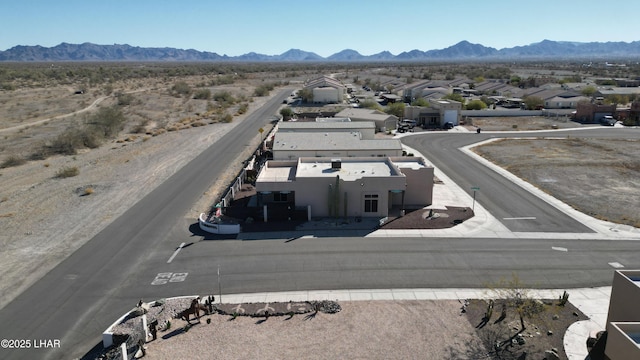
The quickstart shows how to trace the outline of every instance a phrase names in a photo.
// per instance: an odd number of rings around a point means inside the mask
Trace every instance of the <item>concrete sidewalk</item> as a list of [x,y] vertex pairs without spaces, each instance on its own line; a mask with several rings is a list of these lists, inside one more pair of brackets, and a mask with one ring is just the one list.
[[[323,300],[352,301],[397,300],[446,300],[483,299],[496,298],[488,289],[475,289],[449,288],[447,289],[379,289],[357,290],[322,290],[240,294],[224,295],[218,300],[224,303],[259,303]],[[572,324],[564,335],[563,344],[569,360],[584,360],[587,355],[586,341],[591,331],[599,331],[605,329],[611,291],[611,287],[599,287],[597,288],[580,288],[567,290],[570,296],[569,301],[591,319]],[[565,290],[549,289],[530,289],[530,295],[536,298],[557,299]]]

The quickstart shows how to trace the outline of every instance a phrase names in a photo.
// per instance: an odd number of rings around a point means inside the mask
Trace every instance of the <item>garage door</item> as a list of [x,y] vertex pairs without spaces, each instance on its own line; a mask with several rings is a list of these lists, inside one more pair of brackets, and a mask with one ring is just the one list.
[[458,121],[457,112],[456,110],[445,110],[444,113],[444,123],[450,122],[455,125],[458,125]]

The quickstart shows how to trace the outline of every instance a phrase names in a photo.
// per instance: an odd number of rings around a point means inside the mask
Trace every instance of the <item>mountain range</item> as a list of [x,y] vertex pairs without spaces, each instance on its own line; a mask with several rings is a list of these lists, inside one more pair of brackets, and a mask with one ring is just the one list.
[[478,61],[544,59],[550,60],[569,59],[613,59],[640,57],[640,41],[626,42],[590,42],[586,43],[544,40],[529,45],[498,49],[464,41],[443,49],[423,51],[417,49],[394,55],[387,50],[373,55],[363,55],[353,49],[346,49],[325,58],[315,53],[296,49],[291,49],[279,55],[268,55],[252,52],[238,56],[220,55],[214,52],[208,52],[191,49],[161,48],[148,48],[132,46],[126,44],[100,45],[90,43],[76,44],[62,43],[50,48],[39,46],[17,46],[0,52],[0,61],[10,62],[73,61],[233,61],[256,62],[332,62],[385,61],[437,61],[450,60],[467,61],[474,60]]

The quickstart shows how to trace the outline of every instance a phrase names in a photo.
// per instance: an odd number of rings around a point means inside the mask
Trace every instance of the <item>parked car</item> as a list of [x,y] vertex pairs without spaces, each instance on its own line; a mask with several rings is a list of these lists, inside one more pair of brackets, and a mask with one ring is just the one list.
[[452,129],[454,128],[454,124],[451,122],[447,122],[443,125],[443,129],[449,130],[447,129]]
[[417,122],[415,120],[403,119],[405,120],[400,121],[400,125],[403,126],[407,126],[412,129],[417,125]]
[[607,126],[614,126],[616,122],[615,118],[612,117],[614,116],[604,116],[600,121],[601,124]]

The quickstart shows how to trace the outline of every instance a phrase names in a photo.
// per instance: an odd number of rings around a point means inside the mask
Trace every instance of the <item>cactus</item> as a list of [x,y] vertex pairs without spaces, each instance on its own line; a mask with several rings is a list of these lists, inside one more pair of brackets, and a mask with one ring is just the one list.
[[567,291],[564,291],[562,295],[559,298],[559,305],[562,306],[566,305],[566,304],[568,301],[569,295]]

